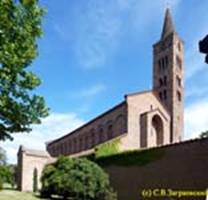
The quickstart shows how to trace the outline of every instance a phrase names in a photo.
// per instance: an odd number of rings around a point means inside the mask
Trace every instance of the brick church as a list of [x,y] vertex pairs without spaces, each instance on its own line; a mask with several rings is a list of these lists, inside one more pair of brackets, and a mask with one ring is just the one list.
[[55,140],[46,143],[47,152],[33,150],[20,146],[18,153],[19,182],[17,187],[22,191],[32,191],[32,180],[34,168],[38,171],[38,177],[40,177],[43,168],[46,164],[54,161],[59,155],[63,155],[75,157],[89,154],[93,152],[96,146],[105,142],[115,139],[119,139],[119,150],[122,151],[145,148],[164,145],[181,141],[183,136],[183,96],[184,91],[183,82],[183,42],[175,30],[169,9],[167,9],[165,15],[164,23],[160,40],[153,45],[153,81],[152,90],[127,94],[122,102],[93,119],[77,129]]

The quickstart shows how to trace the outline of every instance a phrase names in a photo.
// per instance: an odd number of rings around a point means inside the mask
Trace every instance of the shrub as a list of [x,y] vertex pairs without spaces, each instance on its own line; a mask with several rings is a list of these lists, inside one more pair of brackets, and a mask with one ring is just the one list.
[[50,197],[51,194],[55,194],[56,193],[55,188],[55,186],[53,178],[54,178],[56,169],[55,168],[53,165],[47,165],[44,169],[42,173],[41,181],[42,183],[41,196],[44,197]]
[[120,139],[116,139],[118,138],[114,139],[110,141],[104,143],[97,146],[95,150],[95,156],[96,158],[103,157],[116,154],[119,153],[119,149]]
[[206,132],[202,132],[199,137],[202,138],[208,138],[208,131],[204,131]]
[[43,171],[42,178],[41,177],[42,185],[42,189],[41,194],[45,197],[49,197],[53,194],[55,194],[65,198],[75,198],[81,200],[87,199],[90,200],[116,200],[116,195],[110,186],[109,178],[107,174],[96,164],[84,158],[80,158],[72,159],[64,157],[60,157],[57,162],[52,165],[48,165]]

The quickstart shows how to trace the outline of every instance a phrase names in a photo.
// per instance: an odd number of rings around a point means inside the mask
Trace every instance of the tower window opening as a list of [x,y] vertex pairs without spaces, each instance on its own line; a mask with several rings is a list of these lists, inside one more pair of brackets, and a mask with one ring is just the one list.
[[163,86],[163,81],[161,77],[159,80],[159,85],[160,87]]
[[167,83],[167,76],[164,76],[164,84],[166,87]]
[[165,56],[165,65],[167,69],[169,63],[168,58],[168,56]]
[[164,89],[163,94],[164,99],[167,99],[167,91],[165,90]]
[[163,57],[162,59],[162,68],[164,71],[165,67],[165,61]]
[[176,75],[177,84],[180,88],[181,86],[181,80],[178,75],[177,77]]
[[179,68],[182,69],[182,62],[179,56],[176,56],[176,63]]
[[159,71],[163,70],[162,69],[161,62],[161,60],[158,61]]
[[162,92],[159,92],[159,97],[161,101],[163,98]]
[[181,94],[178,90],[177,93],[177,98],[180,103],[182,99]]

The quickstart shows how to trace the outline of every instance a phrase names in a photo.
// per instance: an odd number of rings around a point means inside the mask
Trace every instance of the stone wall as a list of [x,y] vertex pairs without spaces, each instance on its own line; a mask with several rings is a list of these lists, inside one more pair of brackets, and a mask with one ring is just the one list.
[[[109,158],[101,160],[104,165],[105,170],[109,173],[112,184],[114,188],[118,193],[119,200],[129,200],[152,199],[179,199],[172,197],[173,198],[168,197],[158,198],[159,197],[143,198],[142,195],[142,189],[162,189],[185,190],[204,190],[208,188],[208,137],[207,139],[193,140],[180,143],[173,144],[162,147],[145,150],[144,155],[149,154],[149,159],[153,151],[160,152],[161,155],[159,157],[152,161],[145,162],[145,158],[141,158],[142,163],[135,163],[138,158],[134,155],[132,158],[128,158],[128,163],[125,163],[125,158],[121,157],[119,162],[115,158],[115,161],[111,160],[109,165]],[[192,200],[203,199],[207,199],[204,197],[187,197],[185,198],[179,198],[181,199]],[[129,164],[132,160],[134,164]]]

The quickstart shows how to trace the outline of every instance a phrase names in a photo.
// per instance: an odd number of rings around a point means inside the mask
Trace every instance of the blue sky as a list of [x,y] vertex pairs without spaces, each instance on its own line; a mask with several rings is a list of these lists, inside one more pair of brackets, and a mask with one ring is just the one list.
[[18,147],[21,143],[30,148],[39,148],[44,149],[44,142],[55,138],[61,136],[123,100],[124,94],[137,91],[151,89],[152,79],[152,45],[159,40],[162,29],[165,9],[168,1],[171,10],[175,26],[177,31],[185,43],[185,139],[194,138],[202,131],[208,129],[208,65],[204,64],[204,56],[198,52],[198,41],[208,34],[208,0],[203,0],[199,1],[193,0],[186,1],[178,0],[156,0],[158,1],[146,0],[62,0],[58,1],[52,0],[40,0],[40,4],[47,8],[47,13],[44,18],[43,24],[44,36],[38,41],[39,47],[39,55],[30,68],[41,78],[43,83],[35,92],[44,96],[48,105],[51,110],[51,115],[47,118],[43,120],[43,124],[39,126],[34,126],[33,132],[29,134],[18,134],[13,142],[5,142],[1,144],[7,151],[9,162],[15,162]]

